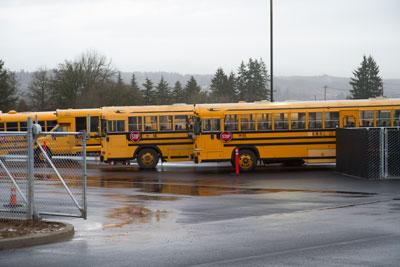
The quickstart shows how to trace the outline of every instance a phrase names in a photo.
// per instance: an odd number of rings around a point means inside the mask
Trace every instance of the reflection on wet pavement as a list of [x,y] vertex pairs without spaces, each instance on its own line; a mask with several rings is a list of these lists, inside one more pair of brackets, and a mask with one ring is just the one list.
[[161,210],[152,211],[149,209],[140,206],[134,205],[126,205],[128,206],[113,209],[107,216],[108,218],[119,221],[115,223],[111,223],[103,225],[103,229],[112,228],[119,228],[129,224],[142,224],[154,222],[158,222],[162,219],[167,217],[167,211]]
[[244,186],[240,184],[236,184],[229,180],[226,185],[222,184],[224,182],[220,180],[202,179],[204,180],[193,180],[189,183],[185,183],[166,181],[164,182],[160,179],[127,179],[123,180],[98,178],[92,178],[87,181],[89,186],[109,188],[134,188],[146,193],[153,193],[179,195],[196,196],[218,196],[232,194],[255,194],[278,193],[284,192],[303,193],[316,193],[339,194],[343,195],[343,197],[356,198],[366,197],[376,195],[375,193],[357,192],[344,191],[326,190],[295,189],[267,188],[253,188]]

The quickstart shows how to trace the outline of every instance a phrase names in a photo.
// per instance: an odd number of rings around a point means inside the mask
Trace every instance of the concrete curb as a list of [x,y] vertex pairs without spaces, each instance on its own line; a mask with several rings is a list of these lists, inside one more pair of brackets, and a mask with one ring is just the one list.
[[45,244],[57,242],[64,241],[71,239],[74,235],[74,229],[73,225],[66,223],[62,223],[65,227],[58,231],[53,232],[45,233],[32,234],[20,237],[10,238],[0,240],[0,250],[3,250],[19,248]]

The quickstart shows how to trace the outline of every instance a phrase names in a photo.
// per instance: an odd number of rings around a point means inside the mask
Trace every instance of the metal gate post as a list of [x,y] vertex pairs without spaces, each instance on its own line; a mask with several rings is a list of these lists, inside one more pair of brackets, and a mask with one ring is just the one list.
[[82,139],[82,155],[83,173],[82,178],[83,186],[82,191],[83,189],[82,196],[82,201],[83,205],[82,216],[84,219],[87,219],[87,195],[86,197],[87,191],[87,164],[86,141],[86,135],[84,135]]
[[27,208],[27,219],[31,220],[33,219],[37,219],[37,215],[35,210],[34,193],[34,143],[32,127],[33,127],[32,119],[28,117],[27,124],[27,144],[28,142],[27,151],[28,160],[27,163],[27,195],[28,195],[27,199],[28,203]]
[[381,126],[381,128],[379,128],[379,158],[380,162],[379,171],[379,179],[384,179],[385,166],[384,151],[385,142],[384,141],[384,130]]
[[384,128],[384,158],[385,158],[384,162],[385,166],[384,171],[384,178],[387,179],[388,177],[388,149],[389,151],[388,146],[388,129],[386,128]]

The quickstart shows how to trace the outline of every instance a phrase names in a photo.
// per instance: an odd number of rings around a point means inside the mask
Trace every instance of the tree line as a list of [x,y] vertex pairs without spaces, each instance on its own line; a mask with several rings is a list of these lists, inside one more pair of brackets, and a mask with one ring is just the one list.
[[147,78],[143,84],[138,84],[133,73],[129,84],[125,83],[121,77],[121,73],[113,67],[110,60],[92,51],[83,54],[75,60],[66,60],[56,68],[51,70],[40,68],[34,72],[25,97],[20,97],[18,102],[16,81],[13,73],[3,68],[4,62],[0,66],[2,70],[1,75],[9,77],[3,81],[9,85],[6,90],[0,90],[0,95],[6,95],[0,103],[0,110],[7,111],[11,109],[39,111],[54,110],[58,108],[89,108],[105,106],[144,105],[159,105],[177,103],[185,103],[192,104],[199,103],[232,102],[240,100],[251,101],[267,99],[269,95],[268,90],[268,76],[264,62],[260,59],[249,59],[246,63],[242,62],[236,73],[226,74],[222,68],[218,68],[212,79],[210,88],[201,88],[193,76],[184,84],[178,81],[171,85],[162,77],[159,81],[153,81]]
[[[35,111],[54,110],[58,108],[89,108],[105,106],[146,105],[159,105],[177,103],[220,103],[227,102],[268,100],[270,95],[269,82],[269,76],[264,62],[260,59],[250,59],[246,62],[242,62],[235,72],[226,73],[222,68],[218,68],[213,76],[208,91],[200,87],[193,76],[184,84],[178,81],[171,85],[162,77],[159,81],[153,81],[147,78],[143,84],[138,84],[133,73],[129,84],[122,81],[121,74],[112,65],[110,60],[92,51],[83,54],[75,60],[66,60],[54,69],[50,70],[43,68],[39,69],[33,73],[32,81],[29,85],[27,95],[23,97],[19,96],[15,74],[4,67],[4,62],[0,60],[0,109],[4,112],[13,109],[20,111],[30,110]],[[383,96],[383,88],[382,79],[379,74],[379,68],[372,56],[364,56],[361,65],[353,73],[350,83],[353,88],[350,92],[352,98],[356,99]]]

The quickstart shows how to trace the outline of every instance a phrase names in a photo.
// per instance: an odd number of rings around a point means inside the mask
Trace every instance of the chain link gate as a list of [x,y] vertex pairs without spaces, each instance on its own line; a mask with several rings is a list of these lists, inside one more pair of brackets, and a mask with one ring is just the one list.
[[[36,219],[42,216],[60,216],[77,217],[86,219],[87,214],[86,195],[86,141],[85,134],[77,132],[39,132],[37,127],[33,126],[32,121],[28,120],[28,132],[0,132],[0,219]],[[72,142],[74,142],[74,146],[66,146]]]
[[396,179],[400,178],[400,128],[385,128],[349,128],[337,130],[337,142],[336,167],[338,171],[351,175],[362,177],[369,179]]

